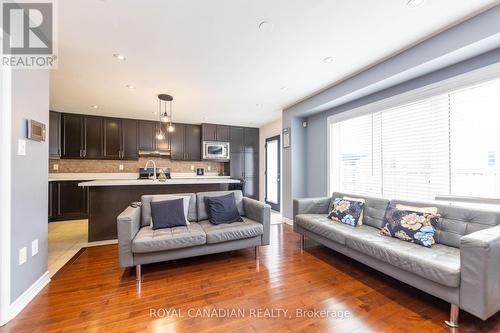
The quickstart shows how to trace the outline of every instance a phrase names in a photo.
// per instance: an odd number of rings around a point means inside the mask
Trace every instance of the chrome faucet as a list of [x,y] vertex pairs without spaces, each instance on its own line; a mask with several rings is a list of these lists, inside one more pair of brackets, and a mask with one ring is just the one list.
[[156,166],[155,162],[152,160],[148,160],[146,163],[145,168],[143,169],[147,170],[148,167],[150,162],[153,164],[153,175],[152,179],[155,180],[157,179],[156,172],[157,169]]

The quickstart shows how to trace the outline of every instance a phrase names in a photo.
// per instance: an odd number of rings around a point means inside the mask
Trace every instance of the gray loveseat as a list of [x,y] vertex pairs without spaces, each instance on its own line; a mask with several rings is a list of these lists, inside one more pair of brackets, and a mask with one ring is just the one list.
[[[219,191],[182,194],[191,196],[189,207],[188,220],[190,224],[186,226],[154,230],[150,227],[151,215],[151,202],[172,195],[142,195],[140,208],[129,206],[118,216],[117,221],[120,266],[125,267],[136,266],[137,280],[141,280],[141,265],[146,264],[177,259],[254,247],[256,257],[258,257],[258,246],[269,244],[270,230],[270,206],[252,199],[243,197],[241,191]],[[234,192],[238,210],[244,221],[227,224],[213,225],[208,219],[204,198],[208,196],[219,196]]]
[[[302,235],[302,247],[304,240],[304,236],[410,285],[451,303],[450,320],[446,322],[449,326],[457,326],[459,308],[485,320],[500,310],[500,213],[494,212],[468,209],[436,204],[391,200],[361,196],[355,194],[333,193],[332,197],[300,199],[294,201],[294,231]],[[436,237],[436,244],[429,248],[381,235],[380,230],[383,226],[384,215],[387,206],[397,204],[424,207],[437,207],[441,216]],[[355,228],[329,220],[326,216],[333,206],[333,199],[343,196],[365,198],[363,225]]]

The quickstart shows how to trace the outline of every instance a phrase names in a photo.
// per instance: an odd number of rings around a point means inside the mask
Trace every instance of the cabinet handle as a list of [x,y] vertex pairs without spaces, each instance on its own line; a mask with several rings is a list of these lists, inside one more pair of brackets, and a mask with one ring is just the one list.
[[84,157],[83,156],[82,149],[80,149],[79,154],[80,158]]
[[86,157],[86,150],[83,150],[83,157]]

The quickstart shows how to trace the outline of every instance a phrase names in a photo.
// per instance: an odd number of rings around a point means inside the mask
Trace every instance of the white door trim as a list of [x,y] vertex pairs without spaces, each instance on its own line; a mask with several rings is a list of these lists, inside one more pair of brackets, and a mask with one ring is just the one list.
[[12,88],[11,69],[4,66],[0,66],[1,91],[0,96],[1,103],[0,108],[0,201],[0,326],[6,324],[10,319],[10,298],[11,250],[11,157],[12,105],[11,106]]

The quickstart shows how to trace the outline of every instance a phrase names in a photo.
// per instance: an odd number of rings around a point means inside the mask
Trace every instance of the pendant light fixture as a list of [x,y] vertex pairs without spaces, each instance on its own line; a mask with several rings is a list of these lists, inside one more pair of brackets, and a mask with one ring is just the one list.
[[[172,124],[172,106],[173,96],[166,94],[158,94],[159,104],[159,120],[160,124],[158,133],[157,134],[157,139],[161,140],[165,138],[165,134],[162,130],[162,123],[164,124],[168,123],[167,130],[169,132],[173,132],[174,128]],[[169,103],[169,112],[167,112],[167,103]]]

